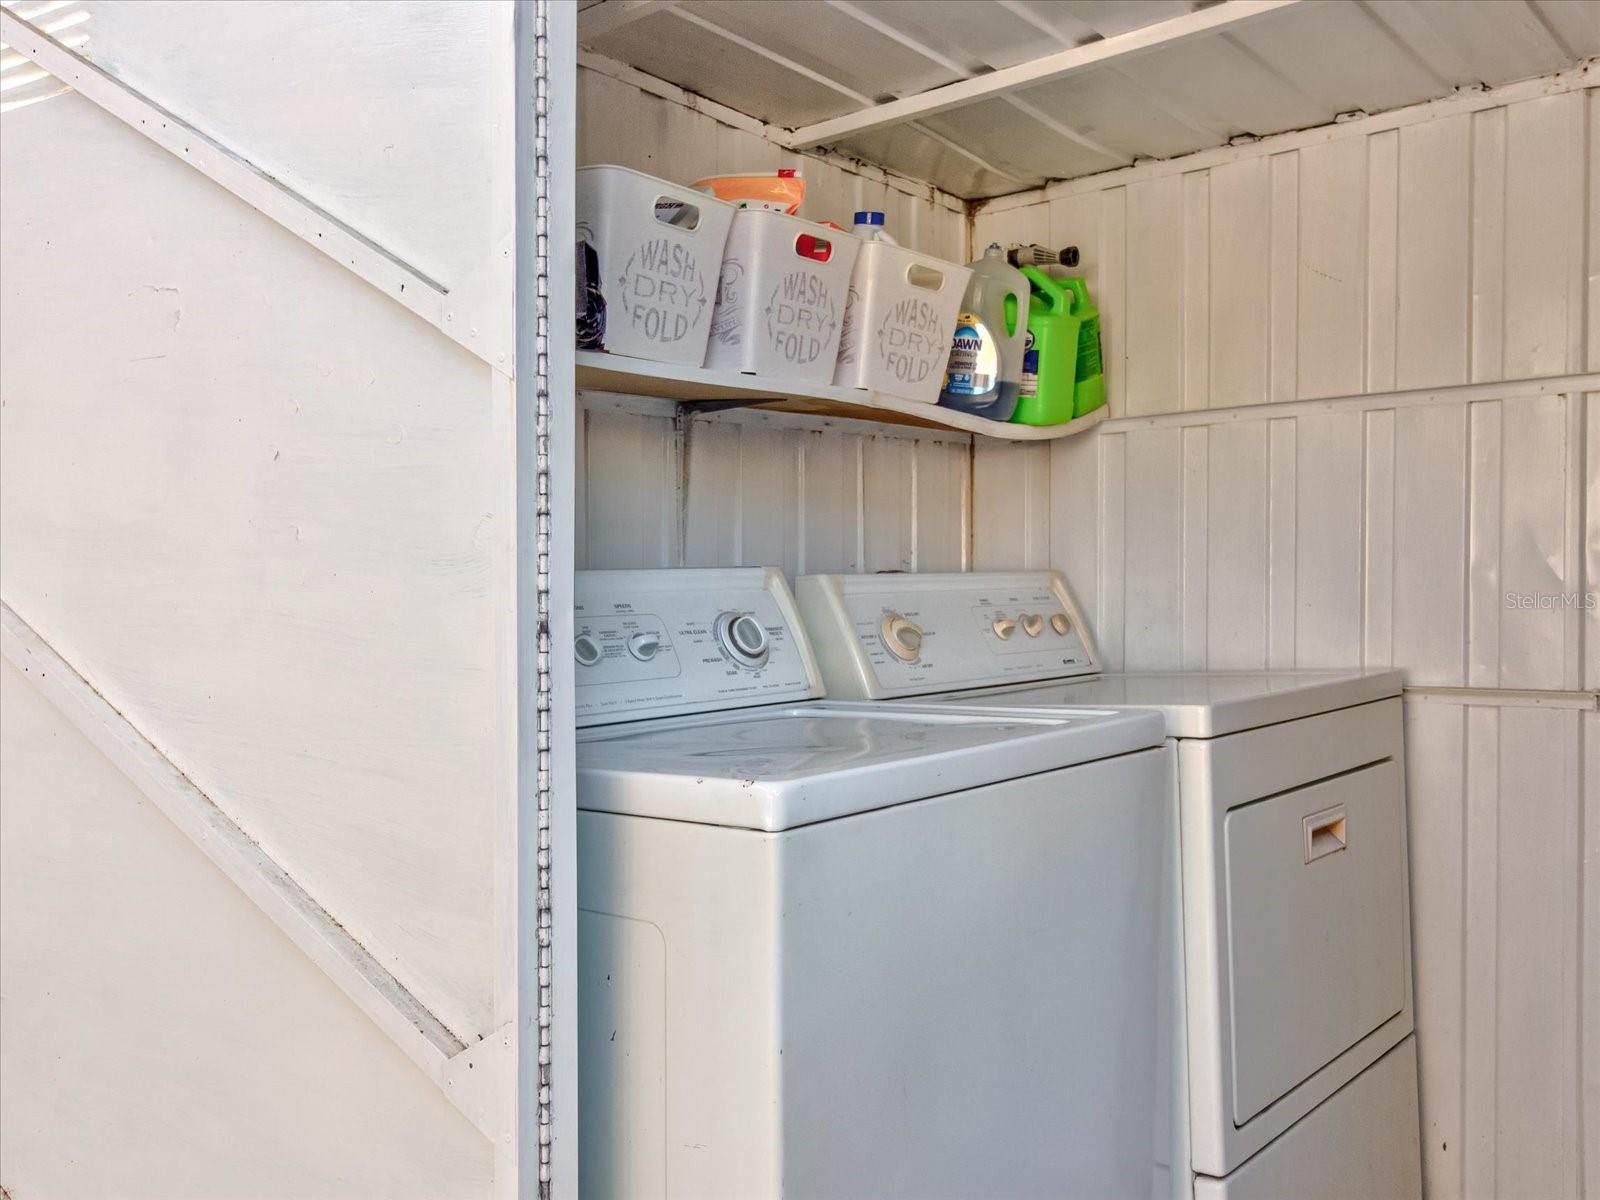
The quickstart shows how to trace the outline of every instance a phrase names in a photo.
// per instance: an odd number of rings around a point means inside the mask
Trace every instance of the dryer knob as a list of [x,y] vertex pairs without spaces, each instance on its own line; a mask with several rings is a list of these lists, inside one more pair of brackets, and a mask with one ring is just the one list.
[[900,661],[913,662],[919,658],[924,633],[918,625],[898,613],[891,613],[884,615],[880,625],[880,635],[885,648]]
[[1025,613],[1020,616],[1020,623],[1025,633],[1030,637],[1037,637],[1042,632],[1044,625],[1044,619],[1040,614],[1030,613]]
[[993,631],[999,639],[1006,640],[1012,637],[1016,628],[1016,622],[1010,618],[1000,617],[991,622]]
[[1051,626],[1055,633],[1062,636],[1067,635],[1071,630],[1071,624],[1069,618],[1063,613],[1057,613],[1051,615],[1050,622]]

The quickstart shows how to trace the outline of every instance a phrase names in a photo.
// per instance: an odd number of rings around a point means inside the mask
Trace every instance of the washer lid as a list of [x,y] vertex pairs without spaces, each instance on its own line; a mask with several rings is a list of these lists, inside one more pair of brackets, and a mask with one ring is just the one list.
[[775,831],[1016,778],[1160,745],[1164,734],[1156,714],[1080,710],[1043,713],[998,713],[949,706],[841,704],[819,702],[694,717],[664,719],[581,731],[578,744],[579,808],[761,830]]
[[1317,672],[1313,671],[1107,674],[1085,679],[992,690],[981,694],[955,693],[940,697],[941,702],[990,707],[1034,708],[1058,705],[1149,708],[1162,714],[1169,737],[1210,738],[1400,695],[1402,672],[1386,670],[1365,672]]

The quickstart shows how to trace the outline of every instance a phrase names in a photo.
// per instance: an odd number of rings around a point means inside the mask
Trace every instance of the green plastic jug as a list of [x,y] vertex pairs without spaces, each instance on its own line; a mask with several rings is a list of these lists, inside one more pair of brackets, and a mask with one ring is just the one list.
[[1027,337],[1018,402],[1010,421],[1035,426],[1061,424],[1074,418],[1076,366],[1080,336],[1081,318],[1076,311],[1076,294],[1062,282],[1031,265],[1019,268],[1030,284],[1027,324]]
[[1105,404],[1104,380],[1100,340],[1098,309],[1090,301],[1086,285],[1082,278],[1065,278],[1057,281],[1070,289],[1075,297],[1074,314],[1080,318],[1075,375],[1073,417],[1081,417]]

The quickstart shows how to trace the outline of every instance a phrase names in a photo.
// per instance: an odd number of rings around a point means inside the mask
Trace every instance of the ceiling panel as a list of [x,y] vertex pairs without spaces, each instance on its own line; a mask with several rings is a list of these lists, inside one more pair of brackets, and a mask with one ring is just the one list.
[[936,185],[955,196],[996,196],[1027,189],[1038,184],[1011,174],[1000,174],[981,168],[969,158],[957,153],[910,126],[900,125],[867,132],[840,144],[839,150],[868,162],[893,165],[894,170],[912,178],[933,181],[944,180]]
[[1409,4],[1436,33],[1462,57],[1479,81],[1491,83],[1525,78],[1557,70],[1572,64],[1538,10],[1524,0],[1475,0],[1471,3],[1440,4],[1423,2]]
[[1011,7],[1015,10],[1025,10],[1041,24],[1054,28],[1063,44],[1076,45],[1090,36],[1109,37],[1182,15],[1199,6],[1179,0],[1094,0],[1090,2],[1064,2],[1060,0],[1018,0]]
[[1585,57],[1600,53],[1600,5],[1591,0],[1535,0],[1533,7],[1573,57]]
[[1595,0],[1364,0],[1304,0],[1160,47],[1094,64],[1047,82],[1017,81],[1013,89],[914,117],[916,123],[869,125],[874,107],[1177,19],[1180,30],[1256,12],[1234,0],[1216,4],[1182,0],[856,0],[680,0],[678,4],[603,0],[583,8],[579,41],[591,49],[788,131],[864,112],[862,127],[835,133],[825,144],[970,199],[991,196],[1117,167],[1140,158],[1168,158],[1224,144],[1233,136],[1269,134],[1327,123],[1349,111],[1377,112],[1447,95],[1459,85],[1501,84],[1570,67],[1600,52],[1600,3]]
[[660,10],[598,39],[594,47],[607,56],[758,119],[790,128],[860,109],[865,102],[778,65],[758,53],[693,24],[669,10]]
[[1375,112],[1404,106],[1435,97],[1450,86],[1425,66],[1361,5],[1307,6],[1306,11],[1285,13],[1281,20],[1263,21],[1240,29],[1233,40],[1262,60],[1272,64],[1324,109],[1338,113],[1359,110]]
[[1244,133],[1257,134],[1330,122],[1338,111],[1314,98],[1277,67],[1225,35],[1153,53],[1129,61],[1123,69],[1128,77],[1142,84],[1146,79],[1158,84],[1185,111],[1193,113],[1208,126],[1221,129],[1229,137]]
[[[879,23],[893,28],[897,36],[923,47],[945,61],[959,64],[967,76],[1026,61],[1061,48],[1060,40],[1044,32],[1008,6],[997,3],[907,3],[903,0],[836,0],[832,6],[861,13]],[[896,94],[905,94],[904,89],[895,88]]]
[[[880,33],[851,14],[855,6],[795,4],[790,0],[690,0],[677,6],[682,12],[701,18],[754,41],[803,66],[877,100],[923,91],[964,77],[969,71],[944,65]],[[834,114],[851,111],[858,105],[845,103]]]
[[1093,173],[1129,164],[1130,156],[1101,154],[1067,138],[1004,100],[992,100],[925,118],[925,124],[960,145],[975,147],[1010,175],[1032,181],[1028,186],[1037,186],[1051,179]]
[[1215,127],[1189,125],[1171,115],[1172,108],[1183,111],[1183,107],[1160,103],[1131,76],[1102,70],[1023,91],[1019,94],[1037,108],[1060,118],[1078,132],[1122,153],[1129,160],[1139,157],[1169,157],[1216,144]]

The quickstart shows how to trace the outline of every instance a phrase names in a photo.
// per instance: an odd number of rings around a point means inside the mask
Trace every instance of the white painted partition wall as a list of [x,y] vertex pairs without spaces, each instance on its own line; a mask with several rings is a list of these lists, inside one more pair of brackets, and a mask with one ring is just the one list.
[[992,566],[1056,566],[1077,584],[1109,662],[1127,669],[1398,666],[1406,670],[1417,1016],[1427,1194],[1431,1197],[1573,1198],[1600,1193],[1600,611],[1600,154],[1600,94],[1593,65],[1570,74],[1003,198],[977,212],[974,239],[1078,244],[1103,315],[1112,416],[1095,434],[1042,449],[1008,449],[1031,467],[978,472],[976,543],[980,550],[1012,538]]
[[[0,550],[5,605],[0,1027],[0,1189],[26,1196],[523,1196],[575,1194],[576,1157],[559,1153],[575,1118],[572,876],[549,868],[571,841],[570,693],[540,640],[571,635],[548,603],[549,571],[571,573],[570,523],[549,520],[548,504],[571,505],[571,361],[546,362],[538,319],[570,329],[572,289],[547,284],[535,216],[571,225],[575,13],[546,3],[5,2],[3,41],[49,80],[0,116],[0,320]],[[550,238],[549,273],[570,282],[570,241]]]

